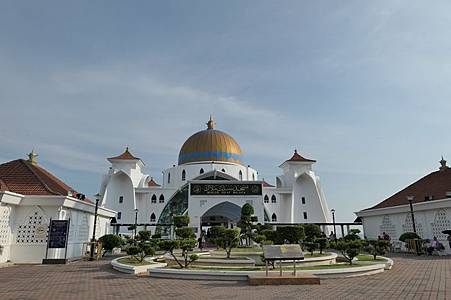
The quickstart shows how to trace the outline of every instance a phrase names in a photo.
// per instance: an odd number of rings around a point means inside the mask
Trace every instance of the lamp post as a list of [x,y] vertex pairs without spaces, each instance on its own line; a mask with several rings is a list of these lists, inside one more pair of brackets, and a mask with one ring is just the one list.
[[331,209],[332,216],[333,222],[334,234],[335,242],[337,242],[336,234],[336,230],[335,217],[335,209]]
[[[409,203],[411,216],[412,221],[413,231],[416,235],[416,229],[414,214],[413,205],[414,196],[407,196],[407,199]],[[415,239],[414,241],[415,245],[415,250],[418,256],[419,254],[420,256],[419,249],[418,240]]]
[[411,216],[413,228],[414,233],[416,233],[416,228],[414,216],[413,206],[412,202],[413,204],[414,197],[412,196],[407,196],[407,199],[409,203]]
[[134,226],[135,224],[134,229],[134,239],[136,239],[137,233],[137,224],[138,212],[138,208],[135,208],[135,222]]
[[91,242],[90,252],[90,256],[89,260],[92,261],[94,260],[94,255],[95,247],[96,235],[95,237],[96,231],[96,227],[98,210],[98,206],[101,195],[98,192],[95,196],[95,206],[94,221],[93,232]]

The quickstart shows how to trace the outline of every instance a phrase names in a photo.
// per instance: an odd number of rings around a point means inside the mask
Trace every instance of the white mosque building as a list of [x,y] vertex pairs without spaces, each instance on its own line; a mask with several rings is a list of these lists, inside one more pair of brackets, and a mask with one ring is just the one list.
[[178,164],[163,170],[163,180],[159,185],[150,174],[143,174],[144,162],[131,154],[128,148],[121,155],[108,158],[111,166],[101,183],[102,206],[117,212],[116,219],[118,233],[131,234],[129,227],[138,223],[139,230],[145,226],[155,232],[156,228],[162,228],[163,235],[168,232],[165,226],[170,223],[173,215],[189,214],[191,225],[197,234],[209,226],[222,224],[229,227],[235,226],[240,217],[241,208],[246,202],[252,205],[259,223],[331,223],[331,216],[320,183],[319,177],[313,171],[312,166],[316,161],[302,157],[296,150],[291,158],[281,164],[282,174],[276,177],[276,186],[272,186],[263,180],[259,180],[257,171],[242,162],[242,151],[236,140],[226,133],[215,129],[215,122],[210,118],[205,129],[190,136],[182,146],[178,158]]

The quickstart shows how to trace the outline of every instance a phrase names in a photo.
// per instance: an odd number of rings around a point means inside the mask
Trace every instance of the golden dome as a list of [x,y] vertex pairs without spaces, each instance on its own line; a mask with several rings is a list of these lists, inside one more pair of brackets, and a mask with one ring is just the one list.
[[240,164],[242,152],[240,147],[236,141],[228,134],[215,129],[215,123],[211,117],[207,124],[208,128],[205,130],[197,132],[187,139],[180,150],[178,162],[179,165],[192,162],[211,161],[220,161],[236,163]]

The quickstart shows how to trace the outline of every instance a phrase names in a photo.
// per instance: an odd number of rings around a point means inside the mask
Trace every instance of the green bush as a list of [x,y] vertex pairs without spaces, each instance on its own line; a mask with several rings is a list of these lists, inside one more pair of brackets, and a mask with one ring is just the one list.
[[246,246],[250,246],[251,244],[251,240],[254,238],[255,234],[253,231],[254,228],[252,215],[254,214],[254,208],[249,203],[245,203],[241,209],[241,214],[240,219],[237,225],[240,229],[241,236],[246,242]]
[[367,243],[366,247],[364,248],[369,254],[373,255],[374,260],[376,260],[377,255],[383,255],[387,253],[389,249],[390,245],[389,241],[385,240],[368,240]]
[[188,215],[180,215],[178,216],[174,216],[173,219],[174,226],[177,228],[185,227],[189,225],[190,219]]
[[141,240],[142,241],[146,241],[150,240],[151,236],[151,232],[146,230],[142,230],[144,231],[139,231],[138,234],[137,239]]
[[116,235],[111,234],[107,234],[99,238],[99,240],[102,244],[103,249],[107,250],[104,252],[106,253],[107,252],[111,252],[114,248],[119,247],[123,244],[123,242],[122,238]]
[[231,250],[239,244],[239,239],[240,233],[238,228],[233,229],[229,229],[222,226],[220,226],[220,227],[217,231],[217,235],[215,239],[216,244],[220,247],[224,249],[226,252],[227,258],[230,258]]
[[318,244],[314,242],[304,242],[303,244],[307,251],[311,253],[312,257],[313,256],[313,252],[318,248]]
[[360,231],[359,229],[351,229],[349,233],[344,237],[344,239],[349,240],[359,240],[361,239],[359,235],[357,235],[361,232]]
[[247,203],[245,204],[244,204],[241,210],[241,215],[243,215],[250,216],[254,214],[254,209],[251,204]]
[[340,239],[336,241],[338,242],[335,244],[335,249],[341,252],[345,259],[347,259],[350,264],[352,264],[352,259],[353,261],[354,257],[358,256],[362,248],[363,244],[361,240],[347,240],[343,238]]
[[412,232],[407,232],[400,235],[399,240],[403,242],[407,242],[407,240],[416,239],[420,239],[420,235],[419,237],[416,233]]
[[305,235],[305,240],[311,242],[312,242],[317,238],[322,237],[322,234],[321,230],[319,226],[315,224],[304,224],[303,227]]
[[257,235],[254,239],[255,242],[261,244],[263,240],[264,241],[266,240],[266,236],[264,235]]
[[278,226],[276,229],[276,241],[273,241],[277,244],[282,244],[286,241],[290,244],[295,244],[300,243],[300,241],[304,239],[305,235],[304,231],[304,227],[300,226],[294,226]]
[[315,243],[319,244],[318,245],[318,247],[319,249],[321,255],[323,251],[326,247],[327,249],[328,243],[328,239],[324,237],[320,237],[315,239]]
[[182,239],[195,239],[196,236],[194,232],[193,228],[189,227],[180,227],[182,228],[177,228],[175,229],[177,238]]

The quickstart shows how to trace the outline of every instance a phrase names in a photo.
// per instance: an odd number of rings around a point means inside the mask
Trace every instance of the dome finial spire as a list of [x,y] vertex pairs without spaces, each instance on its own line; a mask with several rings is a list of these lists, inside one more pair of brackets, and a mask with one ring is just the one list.
[[216,124],[212,115],[210,113],[210,118],[208,122],[206,123],[207,125],[207,129],[214,129]]

